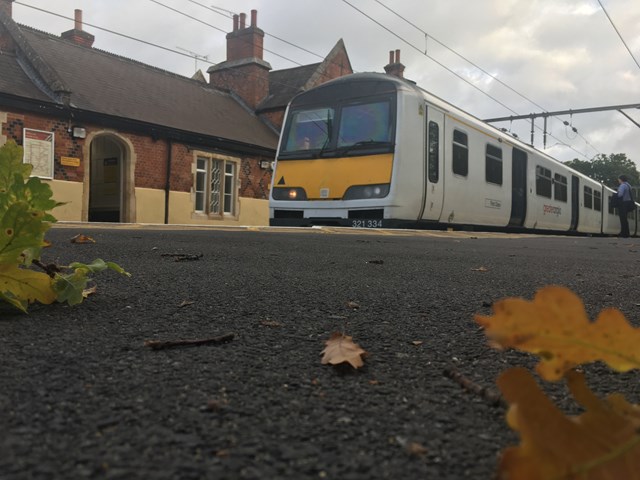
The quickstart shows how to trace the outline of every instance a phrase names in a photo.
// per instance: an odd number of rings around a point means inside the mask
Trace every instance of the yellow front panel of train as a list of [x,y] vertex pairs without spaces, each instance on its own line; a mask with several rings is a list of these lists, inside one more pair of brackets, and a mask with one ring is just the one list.
[[338,158],[332,158],[278,161],[274,177],[274,187],[298,187],[304,189],[309,200],[341,199],[348,188],[355,185],[385,184],[390,183],[393,163],[393,154],[378,155]]

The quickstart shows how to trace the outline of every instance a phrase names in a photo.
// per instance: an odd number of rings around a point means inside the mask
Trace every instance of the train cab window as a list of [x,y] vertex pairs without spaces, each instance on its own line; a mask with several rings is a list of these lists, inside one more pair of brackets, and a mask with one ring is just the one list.
[[464,176],[468,176],[468,157],[469,153],[468,148],[468,138],[467,134],[457,130],[453,130],[452,167],[453,173]]
[[432,183],[437,183],[439,179],[439,126],[436,122],[430,121],[428,125],[428,131],[427,135],[428,141],[427,147],[428,165],[428,180]]
[[330,108],[319,108],[310,110],[303,110],[295,112],[291,115],[290,123],[287,134],[286,141],[283,150],[286,151],[317,150],[323,148],[328,143],[331,132],[331,128],[334,117],[334,110]]
[[391,126],[390,107],[389,101],[385,100],[376,102],[343,106],[341,113],[340,124],[337,141],[337,147],[343,147],[361,144],[390,143],[392,130]]
[[567,177],[559,174],[555,174],[553,183],[554,187],[554,199],[558,201],[567,202]]
[[584,189],[584,204],[585,208],[592,209],[593,209],[593,190],[591,187],[585,186]]
[[503,172],[502,149],[488,144],[486,146],[486,153],[485,176],[487,182],[502,185],[503,181]]
[[593,195],[593,206],[594,210],[598,211],[602,211],[602,193],[599,191],[594,190]]
[[543,197],[552,198],[552,179],[550,170],[541,166],[536,166],[536,194]]

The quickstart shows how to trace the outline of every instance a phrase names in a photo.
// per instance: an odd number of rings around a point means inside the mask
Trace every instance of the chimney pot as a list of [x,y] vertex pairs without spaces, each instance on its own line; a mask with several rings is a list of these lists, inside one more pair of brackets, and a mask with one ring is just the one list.
[[251,26],[253,27],[257,27],[257,10],[253,9],[252,11],[251,9]]
[[82,23],[83,25],[82,18],[82,10],[80,9],[75,9],[74,14],[75,14],[74,19],[74,29],[77,30],[82,30]]
[[394,60],[394,52],[392,49],[389,53],[389,64],[391,64],[395,63]]
[[239,26],[239,16],[236,14],[234,14],[233,17],[233,30],[234,32],[238,30]]
[[400,63],[400,49],[396,49],[395,52],[395,63]]
[[246,15],[245,13],[241,13],[240,16],[240,29],[245,29],[246,27]]

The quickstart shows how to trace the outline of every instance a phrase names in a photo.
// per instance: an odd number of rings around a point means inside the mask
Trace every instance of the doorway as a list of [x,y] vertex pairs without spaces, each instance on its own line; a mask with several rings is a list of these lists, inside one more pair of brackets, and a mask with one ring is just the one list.
[[89,222],[122,222],[122,216],[123,190],[122,186],[124,155],[122,145],[107,134],[96,138],[91,142],[90,151],[90,177],[88,218]]

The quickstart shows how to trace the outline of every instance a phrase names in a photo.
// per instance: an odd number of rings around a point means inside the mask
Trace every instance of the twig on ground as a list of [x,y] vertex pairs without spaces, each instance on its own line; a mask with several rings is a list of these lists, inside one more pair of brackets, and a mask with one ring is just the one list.
[[456,382],[465,390],[476,395],[485,400],[492,406],[498,406],[507,407],[507,404],[501,394],[495,390],[487,387],[483,387],[462,374],[454,367],[447,367],[443,372],[444,376],[449,378]]
[[236,334],[230,333],[217,337],[202,339],[172,340],[167,341],[147,340],[144,342],[144,346],[150,347],[151,349],[156,350],[180,347],[195,346],[226,343],[232,340]]
[[175,262],[182,261],[193,261],[198,260],[203,257],[203,253],[197,254],[175,253],[162,253],[161,256],[166,257],[173,257]]
[[59,273],[61,270],[58,265],[54,264],[43,264],[40,260],[36,259],[32,259],[32,263],[43,270],[46,274],[52,278],[54,278],[56,273]]

